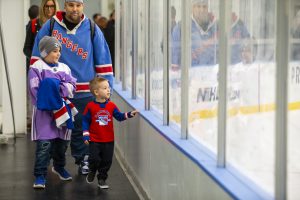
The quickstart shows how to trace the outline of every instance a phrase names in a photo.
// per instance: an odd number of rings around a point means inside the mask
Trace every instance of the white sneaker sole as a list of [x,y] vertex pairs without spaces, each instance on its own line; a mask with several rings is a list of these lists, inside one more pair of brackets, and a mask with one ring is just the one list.
[[53,166],[52,168],[52,172],[58,175],[61,180],[72,180],[72,177],[71,176],[67,178],[62,177],[54,168]]
[[45,185],[39,184],[33,184],[33,188],[36,189],[45,189]]
[[102,186],[98,184],[98,187],[102,189],[108,189],[110,187],[108,185],[104,185]]
[[83,175],[87,175],[89,173],[87,172],[81,172],[83,171],[79,172]]

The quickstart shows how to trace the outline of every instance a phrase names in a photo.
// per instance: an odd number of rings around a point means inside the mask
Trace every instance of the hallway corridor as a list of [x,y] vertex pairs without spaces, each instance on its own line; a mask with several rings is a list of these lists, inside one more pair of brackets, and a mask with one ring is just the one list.
[[96,179],[92,185],[87,184],[83,175],[78,175],[77,168],[73,163],[73,158],[71,157],[69,148],[67,154],[67,163],[66,168],[73,177],[73,181],[61,181],[56,174],[51,173],[51,163],[48,169],[47,181],[45,190],[34,190],[32,186],[34,179],[32,172],[33,171],[35,144],[30,141],[29,135],[18,136],[15,145],[12,139],[8,145],[2,144],[0,146],[0,156],[1,160],[0,167],[0,200],[50,200],[54,199],[65,200],[69,200],[86,199],[91,200],[95,199],[108,200],[138,200],[139,198],[123,171],[115,157],[112,165],[107,182],[110,187],[108,190],[102,190],[97,187]]

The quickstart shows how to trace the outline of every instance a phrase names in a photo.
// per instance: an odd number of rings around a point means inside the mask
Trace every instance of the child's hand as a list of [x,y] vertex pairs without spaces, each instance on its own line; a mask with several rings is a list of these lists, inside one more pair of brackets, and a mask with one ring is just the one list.
[[83,138],[84,143],[87,145],[89,145],[89,139],[90,141],[89,133],[85,132]]
[[139,112],[136,110],[132,111],[131,110],[130,115],[133,117]]

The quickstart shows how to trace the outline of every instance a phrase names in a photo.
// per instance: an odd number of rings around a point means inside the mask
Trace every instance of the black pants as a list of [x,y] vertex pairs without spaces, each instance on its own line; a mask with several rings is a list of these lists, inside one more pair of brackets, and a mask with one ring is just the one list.
[[101,179],[106,180],[108,176],[108,172],[111,166],[113,157],[114,146],[114,142],[100,143],[94,142],[90,142],[89,145],[89,171],[94,172],[99,171],[97,177],[99,181]]

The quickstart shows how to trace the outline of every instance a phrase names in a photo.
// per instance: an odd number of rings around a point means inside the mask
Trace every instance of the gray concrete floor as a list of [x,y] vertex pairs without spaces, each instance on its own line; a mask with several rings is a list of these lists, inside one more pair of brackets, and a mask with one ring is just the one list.
[[0,144],[0,200],[50,200],[54,199],[65,200],[91,200],[95,199],[110,200],[138,200],[139,198],[120,166],[117,160],[114,158],[107,182],[111,188],[104,190],[98,189],[96,178],[93,184],[87,184],[83,175],[78,175],[77,169],[68,149],[67,155],[67,163],[66,168],[71,174],[74,180],[70,181],[61,181],[56,174],[51,173],[51,163],[48,169],[47,181],[45,190],[36,190],[32,188],[34,179],[33,172],[35,145],[35,143],[30,140],[29,136],[23,135],[25,136],[18,137],[15,142],[11,140],[9,144]]

